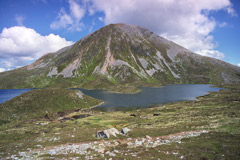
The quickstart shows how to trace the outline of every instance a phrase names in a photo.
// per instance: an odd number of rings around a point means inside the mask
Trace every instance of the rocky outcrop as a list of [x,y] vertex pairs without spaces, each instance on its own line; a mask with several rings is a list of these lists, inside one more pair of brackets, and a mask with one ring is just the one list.
[[[210,132],[206,130],[200,130],[197,131],[182,132],[164,136],[156,137],[150,137],[150,136],[135,138],[128,138],[120,141],[118,140],[111,140],[90,142],[74,144],[64,144],[56,146],[46,147],[44,148],[40,145],[36,145],[34,149],[28,148],[28,150],[19,152],[14,155],[8,155],[7,159],[49,159],[54,156],[56,157],[60,155],[64,155],[69,152],[72,156],[76,156],[82,155],[84,158],[81,159],[104,159],[106,157],[113,157],[109,159],[120,157],[123,159],[126,157],[128,159],[136,159],[136,157],[140,157],[144,154],[146,150],[150,150],[156,147],[161,146],[168,145],[172,143],[182,143],[182,139],[200,136],[202,134],[206,134]],[[171,154],[177,158],[174,159],[184,159],[184,156],[180,153],[174,152],[170,152],[163,150],[164,154]],[[70,159],[79,159],[79,157],[75,157]],[[145,150],[141,148],[141,147],[147,148]],[[48,157],[42,157],[43,155]],[[111,128],[110,130],[116,128]],[[138,152],[135,151],[138,150]],[[56,139],[58,138],[53,138]]]
[[120,134],[123,134],[124,135],[131,131],[132,130],[126,127],[124,128],[122,128],[121,133],[115,128],[108,129],[100,131],[98,131],[96,136],[98,137],[96,138],[110,138],[111,135],[115,137]]
[[118,130],[115,128],[110,128],[112,129],[108,129],[100,131],[97,132],[97,138],[110,138],[111,135],[115,137],[116,137],[116,135],[120,134]]

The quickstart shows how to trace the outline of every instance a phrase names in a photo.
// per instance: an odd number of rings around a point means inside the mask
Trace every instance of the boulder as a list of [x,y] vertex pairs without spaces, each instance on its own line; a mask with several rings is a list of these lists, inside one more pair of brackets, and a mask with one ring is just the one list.
[[114,128],[109,129],[107,130],[109,134],[110,135],[114,135],[112,136],[116,137],[116,134],[120,134],[118,130]]
[[126,127],[124,128],[122,128],[121,132],[122,134],[126,134],[130,131],[132,130]]
[[110,128],[112,129],[107,129],[102,131],[98,131],[97,133],[97,137],[100,138],[110,138],[111,135],[115,137],[116,137],[117,134],[120,134],[118,130],[114,128]]
[[98,131],[96,136],[98,137],[96,138],[109,138],[109,135],[107,134],[103,131]]

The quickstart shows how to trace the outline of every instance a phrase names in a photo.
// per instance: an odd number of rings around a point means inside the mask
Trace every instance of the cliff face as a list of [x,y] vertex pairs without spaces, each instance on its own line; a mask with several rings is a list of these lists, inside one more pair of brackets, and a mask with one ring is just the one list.
[[54,53],[50,53],[45,55],[35,62],[27,66],[11,71],[0,73],[0,88],[19,88],[42,87],[52,86],[73,87],[102,88],[107,88],[114,85],[135,85],[158,84],[189,83],[200,83],[221,84],[240,83],[240,68],[219,60],[198,55],[174,43],[163,38],[144,28],[125,24],[110,24],[76,42],[73,46],[66,47]]

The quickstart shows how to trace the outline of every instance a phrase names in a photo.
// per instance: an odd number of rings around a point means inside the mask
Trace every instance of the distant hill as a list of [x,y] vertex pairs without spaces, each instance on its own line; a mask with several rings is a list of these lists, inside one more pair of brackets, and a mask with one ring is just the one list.
[[194,53],[170,41],[165,39],[150,31],[142,27],[125,24],[110,24],[83,38],[71,46],[66,47],[54,53],[48,53],[30,65],[10,71],[0,73],[0,88],[22,88],[45,87],[64,87],[68,88],[73,87],[98,88],[104,88],[106,89],[117,86],[135,86],[173,84],[191,83],[206,84],[225,84],[240,83],[240,68],[225,62],[212,58],[202,56]]

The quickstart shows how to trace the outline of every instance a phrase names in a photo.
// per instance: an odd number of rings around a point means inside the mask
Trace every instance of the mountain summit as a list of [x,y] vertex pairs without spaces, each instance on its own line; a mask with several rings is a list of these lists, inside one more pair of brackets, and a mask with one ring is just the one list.
[[218,84],[240,83],[240,68],[225,62],[212,58],[201,56],[190,51],[172,42],[167,40],[148,30],[138,26],[123,24],[110,24],[83,38],[71,46],[66,47],[54,53],[48,53],[30,65],[14,70],[0,73],[0,88],[25,88],[53,86],[74,87],[99,88],[107,88],[111,86],[118,85],[132,86],[135,85],[139,86],[151,84],[158,84],[191,83]]

